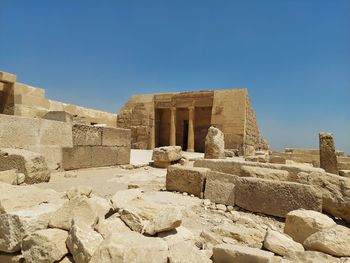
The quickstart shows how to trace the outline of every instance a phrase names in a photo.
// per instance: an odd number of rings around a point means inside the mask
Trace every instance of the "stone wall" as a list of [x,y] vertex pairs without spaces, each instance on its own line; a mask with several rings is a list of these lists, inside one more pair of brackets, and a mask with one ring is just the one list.
[[134,95],[124,106],[120,111],[117,120],[117,127],[131,129],[131,144],[132,148],[137,149],[152,149],[154,146],[153,137],[154,139],[154,108],[153,93],[148,95]]
[[16,82],[16,76],[5,72],[0,72],[0,113],[34,118],[41,118],[50,111],[65,111],[69,113],[73,116],[73,119],[86,124],[105,124],[111,127],[116,127],[117,114],[115,114],[82,107],[76,105],[68,104],[52,100],[46,98],[44,89],[33,87],[22,83]]
[[252,146],[256,149],[258,149],[259,143],[261,138],[256,119],[256,115],[249,98],[247,93],[246,100],[246,110],[245,131],[245,139],[244,141],[246,145],[248,145]]
[[59,168],[62,162],[62,147],[73,147],[72,134],[72,128],[71,124],[67,123],[36,118],[30,118],[0,114],[0,148],[19,148],[28,150],[42,154],[45,158],[49,168],[51,170]]
[[101,127],[80,124],[76,124],[72,126],[73,136],[73,147],[63,148],[62,166],[64,170],[68,170],[95,167],[112,166],[124,164],[128,164],[130,161],[130,130],[117,128]]

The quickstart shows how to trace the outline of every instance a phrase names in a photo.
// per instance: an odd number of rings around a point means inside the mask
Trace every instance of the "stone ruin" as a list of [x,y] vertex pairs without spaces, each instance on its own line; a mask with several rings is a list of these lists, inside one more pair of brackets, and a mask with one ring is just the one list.
[[46,99],[44,90],[17,83],[14,75],[0,71],[0,263],[70,263],[102,263],[123,262],[172,263],[283,262],[350,262],[350,157],[336,150],[332,135],[328,133],[319,133],[320,149],[288,149],[284,152],[271,151],[266,140],[261,138],[246,89],[133,96],[118,115],[92,110]]

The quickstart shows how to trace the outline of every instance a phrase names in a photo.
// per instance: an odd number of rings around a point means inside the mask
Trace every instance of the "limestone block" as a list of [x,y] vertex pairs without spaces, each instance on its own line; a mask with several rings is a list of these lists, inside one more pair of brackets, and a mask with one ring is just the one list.
[[91,167],[116,166],[118,162],[117,161],[118,159],[119,147],[111,147],[97,146],[95,147],[91,147]]
[[323,202],[323,210],[337,217],[342,218],[348,222],[350,222],[350,193],[348,189],[350,189],[350,178],[343,177],[337,175],[319,172],[313,172],[309,174],[305,173],[299,173],[297,177],[297,182],[315,187],[320,194],[322,194]]
[[17,185],[18,180],[17,179],[17,171],[16,169],[12,169],[10,170],[0,171],[0,181],[4,183],[12,184],[13,185]]
[[204,198],[208,199],[212,202],[220,204],[235,206],[235,196],[234,192],[235,184],[237,178],[238,177],[234,175],[210,171],[206,177],[205,189],[204,194]]
[[272,261],[274,254],[270,252],[261,250],[254,248],[240,246],[228,244],[223,244],[213,247],[213,261],[216,263],[228,263],[226,262],[235,263],[248,263],[252,262],[259,263],[269,263]]
[[265,232],[259,230],[254,228],[243,226],[245,225],[237,224],[233,224],[225,223],[211,229],[211,232],[219,236],[221,240],[226,237],[226,238],[230,238],[240,245],[252,247],[257,248],[262,248],[262,244],[264,240]]
[[58,121],[63,122],[72,123],[73,119],[72,115],[64,111],[50,111],[44,115],[43,118],[44,119]]
[[301,208],[318,211],[322,211],[322,198],[317,191],[313,187],[301,184],[291,182],[277,181],[256,178],[240,177],[235,186],[235,201],[236,205],[253,212],[257,212],[282,217],[286,217],[288,212]]
[[45,109],[48,110],[50,106],[50,105],[49,101],[45,98],[40,96],[35,96],[28,94],[17,94],[19,95],[14,95],[14,100],[15,104],[25,105],[26,106],[32,107],[33,105],[37,108]]
[[66,245],[66,241],[68,234],[66,231],[58,229],[46,229],[42,230],[39,230],[27,236],[23,239],[22,246],[22,253],[27,263],[39,263],[56,262],[62,259],[68,252]]
[[114,215],[112,215],[112,216],[106,219],[101,219],[95,227],[95,229],[97,232],[101,234],[104,239],[108,238],[112,233],[119,232],[117,233],[125,232],[129,232],[131,231],[129,227],[127,227],[125,223],[118,217]]
[[11,253],[15,252],[20,251],[21,247],[20,247],[22,239],[27,235],[41,229],[46,229],[52,213],[58,209],[59,209],[60,205],[54,204],[47,204],[43,203],[29,208],[18,210],[6,213],[0,214],[0,251]]
[[13,86],[13,94],[16,95],[27,95],[34,96],[38,97],[45,98],[45,89],[32,87],[28,85],[22,83],[16,82]]
[[181,166],[177,166],[173,165],[168,167],[167,171],[166,180],[166,189],[170,191],[174,191],[185,192],[192,194],[200,198],[204,189],[204,183],[206,175],[208,174],[210,170],[205,168],[198,168]]
[[350,257],[350,229],[346,227],[340,225],[336,225],[330,228],[323,229],[309,236],[303,243],[306,249],[310,250],[314,250],[326,253],[334,256],[343,257]]
[[153,235],[157,234],[157,233],[169,231],[173,230],[180,226],[182,222],[182,214],[180,210],[181,209],[167,207],[162,209],[153,217],[151,219],[147,224],[144,231],[146,234]]
[[212,262],[203,251],[200,251],[194,244],[187,242],[185,242],[181,241],[183,242],[178,242],[170,245],[169,250],[168,263],[185,263],[189,262],[194,263],[210,263]]
[[264,247],[270,251],[282,256],[283,256],[287,255],[289,251],[304,251],[304,247],[299,243],[295,242],[292,238],[286,235],[270,229],[268,229],[268,230],[265,237],[264,243]]
[[76,146],[72,148],[63,148],[62,164],[62,168],[65,170],[70,170],[75,169],[86,168],[91,167],[92,161],[92,147],[88,146]]
[[286,261],[281,261],[284,263],[303,263],[307,262],[314,263],[312,262],[333,263],[342,263],[345,261],[342,261],[338,258],[333,257],[324,253],[319,252],[315,251],[306,251],[302,252],[298,251],[290,251],[286,257],[285,258]]
[[129,190],[124,190],[116,192],[112,197],[111,200],[112,205],[115,210],[117,210],[125,208],[128,204],[130,202],[134,199],[140,199],[142,195],[142,190],[140,189],[127,189]]
[[324,169],[327,172],[335,174],[338,174],[337,159],[335,149],[335,145],[333,139],[333,137],[331,133],[320,133],[319,136],[320,157],[320,167]]
[[140,234],[136,232],[131,232],[127,235],[124,233],[114,233],[109,237],[103,241],[92,257],[90,263],[106,263],[121,262],[136,263],[140,262],[149,263],[167,263],[168,247],[166,242],[159,238],[153,237],[147,237]]
[[130,157],[131,151],[130,146],[126,147],[117,147],[117,165],[129,164],[130,162]]
[[72,142],[72,129],[70,124],[66,123],[48,120],[41,119],[39,125],[39,140],[40,146],[45,145],[58,145],[62,147],[70,147],[73,145]]
[[208,132],[205,141],[205,158],[208,159],[214,159],[225,158],[225,145],[224,136],[223,132],[219,130],[219,129],[212,126],[208,129]]
[[38,188],[34,186],[18,186],[6,184],[0,182],[0,214],[23,209],[37,205],[43,203],[52,203],[61,198],[62,194],[55,191],[51,189],[44,189]]
[[288,181],[290,180],[289,173],[288,171],[282,170],[274,169],[259,167],[246,166],[242,166],[241,168],[241,172],[240,176],[245,177],[253,177],[265,179],[274,180],[284,181]]
[[73,145],[76,146],[101,146],[102,144],[102,131],[100,127],[90,126],[91,125],[74,124],[72,129],[73,135]]
[[49,226],[53,228],[58,228],[69,231],[72,224],[72,220],[78,221],[84,223],[89,226],[93,226],[97,224],[98,216],[93,205],[90,203],[88,198],[84,196],[78,196],[65,202],[62,207],[55,212],[52,216],[49,222]]
[[61,146],[51,145],[43,145],[41,146],[28,146],[24,148],[27,149],[27,150],[41,154],[44,157],[49,170],[57,170],[61,168],[62,166],[62,159],[63,151]]
[[338,165],[339,170],[350,170],[350,162],[339,162]]
[[326,215],[315,211],[301,209],[297,209],[299,210],[292,211],[287,214],[285,223],[284,232],[293,238],[297,242],[302,243],[311,235],[323,229],[327,229],[336,225],[334,221]]
[[103,127],[102,130],[102,145],[105,146],[119,146],[130,147],[131,143],[131,131],[127,129],[115,128]]
[[10,83],[15,83],[16,81],[16,75],[9,73],[1,71],[0,72],[0,80],[1,82]]
[[179,146],[163,146],[165,147],[154,148],[152,156],[152,160],[154,161],[154,166],[160,168],[165,168],[169,166],[170,164],[180,160],[182,158],[181,147]]
[[85,223],[74,222],[66,241],[67,246],[70,252],[73,256],[75,263],[88,263],[92,256],[95,251],[102,242],[104,238],[100,234],[96,232],[87,225],[83,224]]
[[42,182],[46,182],[50,180],[50,172],[43,156],[39,154],[29,151],[21,149],[1,148],[0,151],[0,171],[15,169],[19,172],[25,174],[25,182],[28,184],[38,183]]

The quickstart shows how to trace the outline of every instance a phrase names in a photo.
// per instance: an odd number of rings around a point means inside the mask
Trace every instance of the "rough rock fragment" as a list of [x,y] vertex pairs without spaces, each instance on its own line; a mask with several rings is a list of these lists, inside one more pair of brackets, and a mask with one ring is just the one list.
[[83,196],[90,197],[90,196],[92,192],[92,187],[90,186],[79,186],[77,187],[73,187],[68,190],[66,194],[68,199],[71,199],[75,197],[83,195]]
[[95,230],[100,233],[103,237],[105,239],[109,237],[112,233],[117,232],[129,232],[131,231],[129,227],[127,227],[125,223],[118,217],[114,215],[106,219],[99,220],[98,224],[95,226]]
[[337,224],[333,220],[326,215],[315,211],[299,209],[298,210],[292,211],[288,213],[286,219],[285,223],[284,232],[293,238],[296,242],[303,243],[305,239],[316,232],[320,230],[329,228],[334,226]]
[[154,166],[157,167],[161,168],[165,168],[170,165],[170,164],[178,161],[182,158],[181,147],[179,146],[163,146],[165,147],[154,148],[153,152],[152,159],[154,162]]
[[88,263],[90,260],[94,252],[102,242],[104,238],[100,234],[95,231],[90,227],[84,224],[77,221],[78,222],[74,222],[67,239],[66,244],[76,263]]
[[273,252],[279,255],[283,256],[287,255],[289,251],[304,251],[302,244],[296,242],[290,237],[286,235],[270,229],[268,229],[268,230],[265,237],[264,243],[264,247],[272,252]]
[[168,247],[166,242],[159,238],[153,237],[147,237],[140,234],[136,232],[131,232],[126,235],[123,233],[114,233],[103,241],[92,257],[90,263],[113,263],[117,262],[134,263],[142,262],[147,263],[167,263]]
[[25,150],[21,149],[5,148],[0,148],[0,171],[15,169],[20,173],[23,173],[25,176],[25,183],[30,184],[38,183],[42,182],[46,182],[50,180],[50,172],[48,168],[44,157],[40,154]]
[[236,245],[226,244],[221,244],[213,247],[213,261],[216,263],[249,263],[253,262],[262,263],[270,263],[274,257],[273,253],[254,248],[240,246]]
[[60,261],[68,252],[66,245],[66,241],[68,234],[66,231],[58,229],[45,229],[43,230],[39,230],[27,236],[23,239],[22,246],[22,253],[27,263],[43,263]]
[[350,256],[350,229],[341,225],[337,225],[330,228],[323,229],[309,236],[303,243],[306,249],[310,250],[314,250],[326,253],[335,256],[341,257]]
[[153,217],[151,219],[145,227],[144,231],[146,234],[153,235],[160,232],[170,231],[175,229],[181,225],[182,219],[182,214],[180,210],[181,209],[173,208],[169,208],[171,207],[162,209]]
[[212,262],[203,251],[200,251],[196,246],[191,243],[187,242],[178,242],[169,246],[169,250],[168,263],[189,263],[187,262],[196,263],[208,263]]

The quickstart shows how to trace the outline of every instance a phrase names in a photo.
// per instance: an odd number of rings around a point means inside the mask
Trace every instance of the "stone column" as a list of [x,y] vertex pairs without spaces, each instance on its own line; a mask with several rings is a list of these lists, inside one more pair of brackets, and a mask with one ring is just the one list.
[[335,146],[333,138],[332,133],[320,133],[319,136],[319,141],[320,161],[320,167],[324,169],[327,172],[335,174],[338,174],[337,159],[335,150]]
[[194,114],[195,108],[192,106],[188,108],[189,114],[189,118],[188,135],[188,140],[187,151],[192,152],[194,152]]
[[171,110],[170,125],[170,146],[175,146],[176,144],[176,109],[177,108],[173,107],[169,110]]

